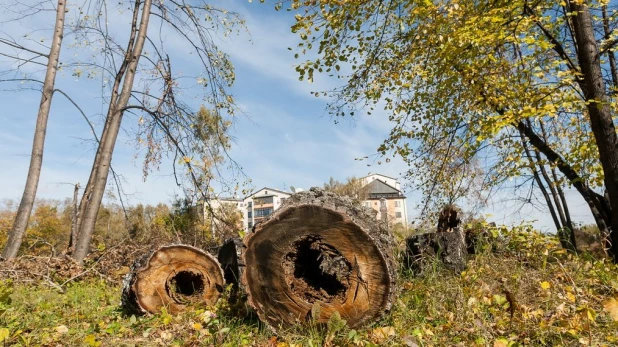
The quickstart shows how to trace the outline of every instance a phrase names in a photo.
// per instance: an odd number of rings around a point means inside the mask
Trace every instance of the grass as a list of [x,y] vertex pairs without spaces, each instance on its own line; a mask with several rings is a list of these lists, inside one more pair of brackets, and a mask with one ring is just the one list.
[[162,314],[139,317],[124,315],[119,306],[120,287],[101,280],[91,279],[69,285],[64,295],[43,284],[37,286],[3,282],[0,288],[0,338],[6,345],[27,346],[158,346],[353,346],[395,345],[410,346],[578,346],[583,345],[618,346],[618,269],[615,265],[585,257],[575,257],[562,251],[555,240],[541,234],[517,230],[501,230],[499,236],[496,228],[493,245],[471,259],[465,272],[459,275],[443,269],[437,262],[420,276],[402,272],[399,282],[400,292],[391,312],[373,325],[359,330],[349,330],[340,318],[333,316],[327,326],[292,327],[276,337],[254,318],[239,317],[222,301],[215,307],[194,307],[179,315]]

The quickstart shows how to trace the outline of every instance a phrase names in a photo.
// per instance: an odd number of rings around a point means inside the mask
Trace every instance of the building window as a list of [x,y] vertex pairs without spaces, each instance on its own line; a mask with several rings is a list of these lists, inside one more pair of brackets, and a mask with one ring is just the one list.
[[395,217],[397,218],[401,218],[402,217],[402,213],[400,212],[396,212]]
[[282,204],[285,202],[286,198],[281,198],[280,201],[281,205]]
[[250,221],[248,223],[248,228],[251,229],[253,225],[253,223],[254,222]]
[[386,207],[386,200],[380,200],[380,207]]
[[250,202],[252,201],[248,202],[247,207],[252,207],[252,202]]
[[401,202],[399,201],[395,201],[395,207],[401,207]]
[[266,207],[268,208],[263,208],[255,209],[255,217],[257,218],[261,217],[265,217],[269,215],[273,212],[273,208],[271,207]]
[[247,214],[248,218],[252,218],[252,212],[250,211],[249,210]]
[[268,191],[265,191],[264,193],[265,195],[268,194]]

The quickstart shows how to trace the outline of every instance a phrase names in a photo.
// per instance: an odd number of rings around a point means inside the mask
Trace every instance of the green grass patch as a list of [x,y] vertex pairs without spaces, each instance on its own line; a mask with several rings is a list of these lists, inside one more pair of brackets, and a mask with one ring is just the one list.
[[216,307],[193,307],[180,315],[162,314],[143,316],[125,315],[119,305],[121,287],[101,280],[90,279],[69,285],[64,294],[42,283],[38,285],[15,284],[7,280],[0,284],[0,338],[6,345],[25,346],[55,345],[84,346],[366,346],[384,345],[421,346],[524,346],[577,346],[581,345],[618,346],[618,268],[613,264],[584,257],[575,257],[561,250],[555,240],[539,233],[501,230],[499,247],[488,247],[485,252],[470,259],[466,272],[458,275],[436,266],[419,276],[403,272],[399,281],[400,291],[390,313],[371,326],[356,330],[347,328],[341,318],[334,316],[326,326],[291,327],[275,336],[254,318],[240,316],[222,300]]

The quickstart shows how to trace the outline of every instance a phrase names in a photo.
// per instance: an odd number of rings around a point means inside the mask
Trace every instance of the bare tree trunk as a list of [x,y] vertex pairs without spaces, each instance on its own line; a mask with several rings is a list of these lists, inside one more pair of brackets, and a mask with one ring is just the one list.
[[570,0],[571,7],[577,13],[571,17],[577,40],[579,63],[583,77],[578,81],[586,99],[587,109],[589,113],[591,128],[594,135],[599,152],[599,158],[603,168],[605,186],[609,200],[610,210],[608,214],[607,222],[611,226],[610,233],[611,245],[610,252],[613,257],[614,262],[618,262],[618,218],[613,218],[612,214],[618,211],[618,138],[609,105],[601,69],[600,55],[592,23],[592,19],[588,5],[579,1]]
[[[90,176],[85,188],[80,204],[79,211],[79,217],[84,216],[91,200],[94,187],[94,183],[98,174],[99,164],[101,160],[101,153],[104,146],[104,142],[108,141],[111,118],[112,106],[118,98],[120,88],[123,77],[125,75],[128,64],[130,60],[130,56],[134,48],[135,39],[137,34],[137,23],[139,12],[139,6],[140,0],[136,0],[133,14],[130,38],[128,42],[125,57],[115,77],[110,100],[110,106],[109,106],[105,124],[102,133],[101,138],[98,142],[98,146]],[[81,227],[81,218],[78,228],[78,236],[80,235]]]
[[[561,228],[562,227],[555,210],[549,195],[542,181],[541,181],[539,173],[537,169],[537,165],[534,158],[533,158],[525,139],[523,132],[520,131],[520,135],[523,148],[528,159],[530,166],[534,179],[542,193],[545,200],[551,216],[554,223],[558,232]],[[536,160],[539,159],[537,154]]]
[[79,219],[78,198],[79,190],[80,186],[78,182],[75,186],[73,200],[72,223],[70,236],[69,243],[67,249],[67,254],[72,254],[73,252],[75,243],[77,239],[78,230],[79,224]]
[[[551,167],[552,178],[550,178],[543,165],[542,169],[545,179],[550,187],[554,201],[561,219],[562,229],[558,230],[562,241],[564,238],[564,243],[569,245],[569,249],[577,254],[577,247],[575,237],[575,232],[570,215],[565,197],[559,182],[555,167]],[[540,128],[545,142],[547,143],[549,139],[543,121],[539,121]],[[540,154],[537,148],[535,152],[539,161],[540,161]],[[563,234],[567,232],[567,236]]]
[[521,132],[527,137],[531,145],[543,153],[548,160],[556,165],[556,166],[574,186],[584,199],[588,205],[594,218],[596,223],[602,234],[609,234],[609,221],[611,218],[611,211],[606,199],[591,189],[581,178],[573,168],[540,137],[524,122],[520,121],[516,125]]
[[561,184],[558,183],[558,177],[555,168],[553,166],[551,170],[553,178],[556,183],[556,188],[562,204],[564,210],[566,222],[566,227],[571,230],[570,237],[570,242],[577,251],[577,245],[575,237],[575,229],[573,224],[568,206],[564,192],[562,188]]
[[559,217],[561,226],[557,230],[557,231],[562,247],[572,252],[576,253],[577,251],[575,245],[572,241],[574,240],[574,232],[572,227],[567,226],[567,222],[560,198],[555,185],[556,182],[551,180],[543,164],[540,163],[541,159],[539,151],[535,149],[536,158],[539,163],[540,171],[550,190],[555,208]]
[[[105,190],[114,148],[120,127],[124,110],[129,101],[138,64],[147,35],[152,0],[144,0],[139,27],[137,30],[137,22],[141,0],[136,0],[132,25],[132,32],[124,62],[116,79],[115,90],[123,78],[120,94],[112,94],[105,126],[86,191],[83,203],[84,204],[79,233],[74,256],[78,263],[82,263],[88,252],[93,233],[97,215]],[[135,44],[131,41],[136,37]]]
[[54,90],[55,79],[58,67],[59,59],[63,36],[66,4],[66,0],[58,0],[54,32],[42,92],[35,130],[30,165],[23,195],[11,231],[10,229],[8,240],[2,254],[3,258],[7,259],[16,258],[25,233],[32,210],[36,195],[42,164],[47,124]]

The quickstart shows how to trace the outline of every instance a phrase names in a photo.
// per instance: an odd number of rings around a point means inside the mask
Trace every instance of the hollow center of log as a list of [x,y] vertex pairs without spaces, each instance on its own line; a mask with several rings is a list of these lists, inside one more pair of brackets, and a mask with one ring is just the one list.
[[334,247],[324,242],[319,235],[307,235],[293,243],[291,252],[286,255],[283,266],[286,271],[286,281],[291,290],[298,296],[311,303],[316,301],[329,302],[336,298],[344,301],[346,291],[349,287],[349,279],[352,267],[346,258]]
[[201,295],[204,291],[205,284],[203,274],[190,271],[179,271],[166,282],[166,289],[169,296],[179,303],[190,301],[192,297]]

